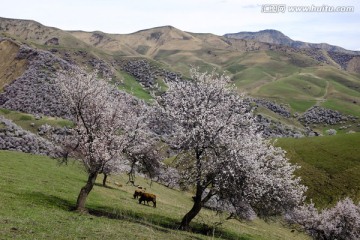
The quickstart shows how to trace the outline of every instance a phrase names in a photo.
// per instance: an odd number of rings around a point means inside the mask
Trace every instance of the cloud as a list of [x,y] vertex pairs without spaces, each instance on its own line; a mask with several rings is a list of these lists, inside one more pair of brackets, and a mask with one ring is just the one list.
[[248,5],[245,5],[241,7],[245,9],[252,8],[259,8],[260,10],[261,5],[258,4],[254,5],[256,4],[252,4]]

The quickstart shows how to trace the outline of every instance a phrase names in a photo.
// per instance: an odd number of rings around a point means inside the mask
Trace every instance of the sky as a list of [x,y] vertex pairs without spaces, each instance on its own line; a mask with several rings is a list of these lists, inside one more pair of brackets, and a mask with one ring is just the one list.
[[[130,33],[145,29],[161,26],[170,25],[184,31],[199,33],[211,33],[219,35],[244,31],[257,31],[267,29],[277,29],[294,40],[316,43],[327,43],[343,47],[347,49],[360,51],[360,1],[356,0],[286,0],[144,0],[10,0],[0,0],[0,17],[22,19],[32,19],[45,25],[67,30],[102,31],[108,33]],[[321,9],[346,6],[354,7],[352,12],[327,12]],[[313,12],[300,11],[308,6]],[[294,7],[300,7],[298,12],[290,11]]]

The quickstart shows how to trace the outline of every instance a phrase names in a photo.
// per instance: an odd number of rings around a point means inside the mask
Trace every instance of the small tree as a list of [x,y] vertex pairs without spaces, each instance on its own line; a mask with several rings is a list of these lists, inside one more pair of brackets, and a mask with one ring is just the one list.
[[76,210],[81,211],[85,211],[85,203],[88,195],[92,189],[99,173],[108,173],[118,168],[120,164],[129,164],[123,153],[130,145],[136,145],[135,142],[145,140],[143,128],[146,122],[146,117],[145,106],[127,94],[120,92],[111,86],[106,82],[97,78],[97,73],[86,74],[81,70],[76,68],[66,73],[59,74],[57,81],[62,93],[63,99],[76,126],[71,130],[71,134],[64,138],[62,143],[68,154],[73,157],[80,160],[88,173],[88,179],[86,185],[82,187],[77,200],[76,206]]
[[105,188],[107,185],[107,180],[110,175],[116,173],[124,172],[127,170],[127,166],[128,166],[127,160],[122,162],[121,164],[118,160],[119,159],[113,159],[111,160],[110,160],[106,163],[103,165],[102,170],[98,173],[103,174],[103,177],[102,184]]
[[[293,173],[296,167],[289,164],[282,150],[274,147],[268,142],[263,140],[258,132],[252,116],[249,104],[229,86],[229,77],[221,76],[213,72],[208,74],[192,69],[191,73],[193,81],[182,81],[168,82],[169,90],[157,99],[159,108],[158,117],[158,127],[162,132],[164,141],[180,152],[175,161],[181,175],[180,183],[195,186],[195,194],[193,207],[183,218],[180,225],[180,229],[188,229],[191,221],[196,216],[207,201],[214,195],[233,204],[236,210],[241,212],[241,206],[250,205],[261,216],[265,216],[280,213],[287,209],[295,206],[303,200],[304,187],[299,184],[300,179],[294,178]],[[236,204],[242,202],[246,204]]]
[[301,225],[314,239],[325,240],[330,240],[334,239],[343,240],[353,240],[360,239],[360,205],[355,205],[351,199],[347,198],[341,201],[340,201],[332,208],[318,212],[313,203],[302,206],[294,210],[291,214],[287,215],[288,220],[292,223],[296,223]]

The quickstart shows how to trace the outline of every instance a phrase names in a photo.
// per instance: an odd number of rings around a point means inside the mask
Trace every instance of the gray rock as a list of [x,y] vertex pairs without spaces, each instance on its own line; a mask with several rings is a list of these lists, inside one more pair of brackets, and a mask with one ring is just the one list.
[[[306,126],[310,125],[311,124],[327,124],[331,125],[339,123],[345,123],[349,118],[343,115],[339,112],[334,110],[328,109],[318,106],[313,106],[313,107],[309,109],[302,115],[297,119],[304,124]],[[350,119],[354,119],[351,115]]]
[[285,107],[285,106],[277,104],[277,103],[264,99],[258,99],[254,98],[254,102],[276,113],[280,115],[281,116],[288,118],[291,116],[290,110]]
[[64,117],[69,117],[68,110],[62,99],[59,88],[55,85],[56,77],[56,71],[55,66],[59,66],[63,70],[70,69],[71,65],[65,61],[46,51],[32,49],[23,45],[19,50],[17,57],[19,59],[25,59],[29,60],[29,66],[22,76],[21,76],[8,85],[0,95],[0,106],[3,108],[29,113],[36,115],[35,119],[39,120],[41,115]]
[[0,122],[4,127],[0,128],[0,150],[10,150],[19,151],[23,152],[36,154],[47,155],[53,157],[58,157],[62,156],[62,150],[51,142],[32,133],[23,129],[15,124],[11,120],[6,119],[2,116],[0,116]]

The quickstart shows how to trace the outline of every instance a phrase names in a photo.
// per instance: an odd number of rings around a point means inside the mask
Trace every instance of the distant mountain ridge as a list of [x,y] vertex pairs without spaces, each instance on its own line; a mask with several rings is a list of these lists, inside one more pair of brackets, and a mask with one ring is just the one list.
[[252,40],[267,43],[274,44],[283,45],[295,48],[304,49],[322,49],[327,51],[344,53],[351,54],[360,55],[360,51],[354,51],[348,50],[338,46],[331,45],[327,43],[311,43],[293,40],[279,31],[271,29],[267,29],[269,30],[264,30],[256,32],[247,32],[229,33],[224,35],[224,37],[229,38],[248,40]]
[[[0,18],[0,91],[13,84],[28,69],[39,50],[50,52],[53,56],[69,63],[89,69],[98,68],[103,76],[110,79],[121,88],[143,99],[151,98],[150,91],[153,86],[165,86],[164,79],[172,79],[178,76],[189,78],[189,67],[194,66],[199,67],[201,71],[210,71],[214,69],[227,74],[240,91],[257,98],[271,99],[279,104],[285,104],[291,114],[304,112],[314,105],[332,109],[360,117],[360,53],[327,44],[314,44],[295,41],[276,30],[266,30],[255,33],[240,33],[237,37],[229,35],[221,36],[210,33],[195,33],[183,31],[172,26],[163,26],[142,30],[128,34],[111,34],[98,31],[91,32],[81,31],[66,31],[29,20]],[[45,59],[43,68],[49,72],[53,67],[51,62]],[[23,50],[29,47],[35,50],[22,57]],[[34,75],[29,81],[38,77]]]

